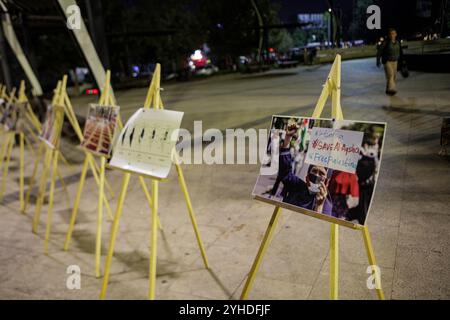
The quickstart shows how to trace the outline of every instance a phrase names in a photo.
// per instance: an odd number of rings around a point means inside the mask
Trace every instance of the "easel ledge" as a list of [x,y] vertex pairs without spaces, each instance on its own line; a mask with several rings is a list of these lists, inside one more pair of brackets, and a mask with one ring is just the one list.
[[312,211],[307,209],[303,209],[291,204],[278,201],[271,200],[258,195],[253,195],[254,199],[273,205],[309,216],[315,218],[346,227],[356,230],[363,230],[365,226],[358,224],[354,223],[323,214]]
[[163,178],[157,177],[143,173],[135,171],[129,170],[115,166],[114,166],[110,164],[106,164],[106,168],[113,170],[117,170],[122,172],[124,173],[128,173],[132,175],[139,176],[153,180],[157,180],[159,182],[163,182],[168,181],[168,178]]
[[[345,226],[357,230],[361,230],[369,264],[371,266],[377,265],[369,231],[367,224],[361,225],[338,219],[294,206],[289,204],[268,199],[255,195],[254,198],[263,202],[274,205],[274,210],[260,246],[253,263],[241,294],[241,299],[247,299],[251,290],[254,281],[268,247],[271,241],[281,213],[281,209],[284,208],[326,221],[330,223],[330,243],[329,252],[330,270],[329,274],[330,294],[330,299],[338,300],[339,276],[339,225]],[[341,68],[341,56],[337,54],[321,93],[311,118],[320,118],[326,102],[330,95],[332,104],[331,117],[340,120],[344,119],[340,102]],[[384,300],[384,293],[381,284],[381,279],[378,268],[376,268],[372,271],[375,278],[377,295],[380,300]]]
[[[111,230],[110,241],[108,252],[105,263],[105,269],[102,287],[100,294],[100,300],[105,298],[109,280],[110,271],[117,233],[118,233],[119,223],[121,217],[129,183],[132,174],[138,176],[141,181],[144,181],[144,177],[151,178],[152,188],[151,198],[147,192],[146,196],[149,198],[149,202],[151,209],[151,223],[149,279],[148,299],[155,299],[157,256],[158,207],[159,187],[160,178],[145,175],[139,172],[134,172],[110,165],[107,167],[117,169],[123,172],[122,184]],[[182,190],[190,218],[194,231],[205,268],[209,270],[209,263],[206,254],[205,248],[199,231],[189,193],[187,188],[182,169],[178,161],[174,161],[177,170],[179,183]],[[164,109],[160,94],[160,77],[161,67],[158,62],[155,69],[150,86],[148,90],[143,108],[150,109],[153,101],[153,109]]]

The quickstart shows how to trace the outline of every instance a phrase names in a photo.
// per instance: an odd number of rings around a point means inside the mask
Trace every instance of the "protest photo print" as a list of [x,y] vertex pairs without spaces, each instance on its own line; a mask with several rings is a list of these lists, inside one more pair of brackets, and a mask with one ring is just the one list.
[[364,122],[349,120],[319,119],[304,117],[282,116],[273,116],[265,155],[263,159],[259,175],[252,194],[257,198],[277,205],[288,204],[290,208],[298,208],[300,212],[308,211],[361,225],[365,224],[379,173],[384,136],[386,127],[386,123]]

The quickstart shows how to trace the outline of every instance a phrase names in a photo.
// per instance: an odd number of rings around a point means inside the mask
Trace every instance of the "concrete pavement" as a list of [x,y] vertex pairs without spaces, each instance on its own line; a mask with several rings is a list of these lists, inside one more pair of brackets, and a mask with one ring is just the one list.
[[[438,156],[440,127],[443,116],[450,116],[450,74],[412,72],[408,79],[399,78],[397,97],[384,96],[384,72],[376,67],[372,58],[342,62],[342,105],[345,118],[370,121],[386,121],[388,125],[380,176],[372,208],[368,220],[376,255],[382,274],[382,282],[387,299],[450,299],[450,183],[449,159]],[[235,299],[239,296],[273,209],[270,205],[252,200],[251,193],[259,169],[259,165],[185,165],[184,172],[211,266],[210,272],[204,269],[174,168],[168,181],[160,185],[160,216],[164,231],[159,236],[156,299]],[[92,177],[87,180],[70,249],[67,253],[62,250],[83,157],[82,153],[68,141],[63,141],[62,150],[74,165],[70,168],[62,165],[61,169],[68,182],[68,196],[61,187],[57,188],[49,255],[43,253],[46,212],[47,206],[43,208],[38,235],[31,233],[31,221],[35,205],[30,206],[25,216],[20,213],[18,198],[18,149],[14,150],[6,197],[0,208],[0,299],[98,299],[102,280],[96,279],[94,271],[94,248],[96,224],[96,187]],[[246,75],[227,75],[194,82],[165,84],[162,95],[166,108],[185,112],[182,127],[192,130],[194,120],[203,120],[203,128],[267,128],[272,114],[310,115],[330,67],[325,65]],[[328,252],[329,224],[285,209],[271,245],[267,252],[250,298],[257,299],[328,299]],[[149,209],[136,178],[132,178],[118,234],[107,299],[146,299],[148,287],[150,216]],[[341,227],[340,240],[340,299],[376,299],[376,293],[366,287],[368,265],[361,233]],[[144,101],[146,88],[115,92],[124,118],[128,118]],[[81,267],[81,290],[66,289],[67,267],[74,264]],[[95,102],[94,96],[73,99],[77,114],[86,114],[88,102]],[[117,194],[120,186],[121,173],[108,171],[107,176]],[[103,255],[107,252],[110,223],[105,221],[103,231]],[[26,174],[31,174],[33,156],[27,152]],[[115,209],[116,200],[111,198],[111,204]]]

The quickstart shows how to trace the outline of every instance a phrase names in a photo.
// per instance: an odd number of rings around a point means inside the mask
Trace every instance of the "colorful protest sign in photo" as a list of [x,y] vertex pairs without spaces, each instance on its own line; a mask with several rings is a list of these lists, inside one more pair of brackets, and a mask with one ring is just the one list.
[[345,120],[319,119],[282,116],[273,116],[266,153],[257,181],[252,194],[276,205],[285,203],[298,208],[301,211],[307,210],[333,218],[349,221],[355,224],[364,225],[370,207],[379,171],[384,136],[386,123],[364,122]]
[[129,119],[119,136],[114,145],[110,166],[129,171],[157,178],[164,178],[168,176],[172,162],[172,154],[178,137],[178,133],[183,115],[183,112],[172,111],[168,110],[141,108]]
[[86,149],[95,154],[103,156],[109,156],[113,144],[115,131],[117,126],[117,120],[120,108],[119,106],[105,106],[94,104],[90,104],[88,114],[84,128],[83,137],[83,141],[81,142],[81,146]]
[[325,128],[313,127],[311,131],[311,138],[308,150],[306,156],[305,163],[315,165],[327,167],[336,170],[344,171],[350,173],[355,173],[359,158],[362,141],[364,133],[362,132],[329,128]]

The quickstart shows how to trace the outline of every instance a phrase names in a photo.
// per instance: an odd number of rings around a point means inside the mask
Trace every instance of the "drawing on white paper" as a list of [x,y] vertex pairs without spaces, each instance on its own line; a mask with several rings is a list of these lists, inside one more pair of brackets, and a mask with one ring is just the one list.
[[172,154],[178,135],[178,129],[180,128],[183,112],[172,111],[168,110],[149,109],[141,108],[129,119],[119,136],[114,145],[112,158],[110,162],[110,166],[129,171],[158,178],[165,178],[169,173],[172,162]]

